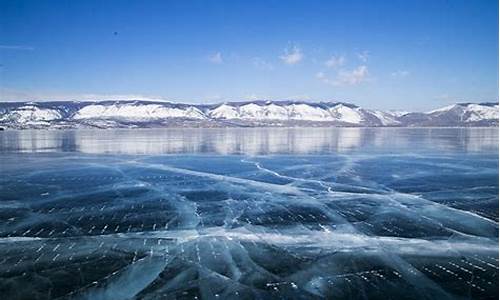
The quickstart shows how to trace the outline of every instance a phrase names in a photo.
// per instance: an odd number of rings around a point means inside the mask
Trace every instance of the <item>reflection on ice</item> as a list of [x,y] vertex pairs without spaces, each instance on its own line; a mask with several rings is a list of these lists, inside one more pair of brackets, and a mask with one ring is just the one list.
[[403,150],[412,151],[431,150],[454,151],[458,150],[473,151],[491,150],[498,145],[498,128],[492,128],[296,128],[222,128],[190,129],[172,128],[169,129],[107,130],[46,131],[38,130],[0,132],[0,151],[46,152],[75,151],[86,153],[157,154],[182,153],[205,153],[257,155],[262,154],[299,154],[355,151],[359,149]]
[[[488,299],[496,297],[498,288],[498,146],[485,142],[499,138],[484,134],[482,146],[469,153],[461,134],[453,141],[448,131],[416,130],[411,134],[395,131],[391,142],[387,132],[356,129],[352,131],[327,131],[311,134],[293,129],[279,129],[281,134],[257,130],[245,133],[230,130],[198,131],[185,138],[185,132],[149,131],[145,135],[111,131],[96,137],[93,132],[46,132],[33,139],[47,138],[47,142],[27,144],[31,134],[15,133],[11,142],[2,141],[0,189],[0,293],[7,299],[380,299]],[[187,152],[179,155],[82,155],[76,151],[102,153],[115,152],[131,154]],[[35,151],[42,149],[75,151],[69,153],[17,153],[12,150]],[[249,155],[194,155],[190,153],[244,153]],[[436,140],[443,141],[443,149],[431,150]],[[478,135],[471,130],[466,139],[476,140]],[[53,149],[46,135],[56,135]],[[405,152],[412,145],[420,149]]]

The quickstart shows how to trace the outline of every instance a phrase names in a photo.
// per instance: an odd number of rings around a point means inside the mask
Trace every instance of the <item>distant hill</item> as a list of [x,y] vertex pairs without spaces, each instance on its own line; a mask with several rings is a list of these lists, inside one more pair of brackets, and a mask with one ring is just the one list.
[[65,101],[43,102],[0,102],[0,127],[18,129],[71,128],[140,128],[163,127],[224,127],[295,126],[378,127],[455,126],[471,127],[476,126],[498,126],[499,112],[498,103],[459,103],[423,113],[419,112],[410,112],[406,113],[365,109],[353,104],[338,102],[321,102],[315,103],[296,101],[259,101],[233,102],[208,105],[183,104],[167,102],[145,101],[140,100],[134,101],[107,100],[94,102]]

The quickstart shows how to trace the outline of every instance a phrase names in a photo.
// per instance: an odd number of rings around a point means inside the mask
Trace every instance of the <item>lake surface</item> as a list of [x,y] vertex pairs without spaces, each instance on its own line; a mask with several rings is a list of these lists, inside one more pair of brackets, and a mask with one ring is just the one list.
[[490,299],[498,296],[498,128],[291,128],[228,128],[224,129],[169,129],[38,131],[0,131],[0,295],[5,299],[343,299]]

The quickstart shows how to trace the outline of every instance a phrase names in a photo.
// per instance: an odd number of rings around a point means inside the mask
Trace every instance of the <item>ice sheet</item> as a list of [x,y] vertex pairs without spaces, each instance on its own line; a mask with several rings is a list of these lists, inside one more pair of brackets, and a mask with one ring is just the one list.
[[40,154],[3,153],[0,185],[0,293],[8,299],[51,299],[64,298],[87,299],[251,299],[388,299],[488,299],[498,294],[498,155],[494,152],[471,153],[457,152],[411,153],[369,150],[355,153],[333,152],[319,154],[239,155],[188,154],[131,156],[122,154],[102,155],[76,153]]

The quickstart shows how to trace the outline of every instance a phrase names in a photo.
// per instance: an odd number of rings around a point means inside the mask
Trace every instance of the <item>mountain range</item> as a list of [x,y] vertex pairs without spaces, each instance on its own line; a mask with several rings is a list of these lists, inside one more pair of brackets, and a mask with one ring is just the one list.
[[10,102],[0,102],[0,127],[11,129],[52,129],[75,128],[140,128],[163,127],[218,127],[299,126],[374,127],[394,127],[461,126],[465,127],[498,126],[499,114],[498,103],[460,103],[425,112],[397,112],[366,109],[353,104],[337,102],[269,101],[253,101],[212,104],[183,104],[159,101],[125,100],[96,101]]

